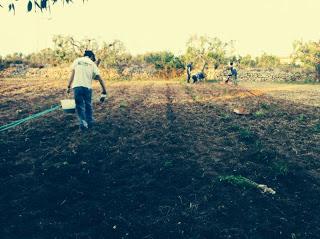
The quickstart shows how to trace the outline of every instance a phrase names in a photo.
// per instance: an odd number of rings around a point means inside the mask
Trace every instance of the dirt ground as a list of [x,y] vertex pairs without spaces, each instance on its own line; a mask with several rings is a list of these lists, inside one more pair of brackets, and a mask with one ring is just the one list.
[[[247,91],[249,84],[234,87],[212,83],[190,85],[176,81],[124,81],[120,82],[107,82],[110,98],[103,104],[94,102],[96,125],[90,132],[82,133],[78,130],[76,115],[66,114],[59,110],[10,130],[0,133],[0,238],[7,239],[23,238],[34,239],[52,238],[59,239],[142,238],[220,238],[281,239],[320,238],[320,132],[319,85],[290,87],[280,90],[286,85],[251,85],[251,92]],[[17,120],[55,105],[65,96],[64,89],[67,81],[33,77],[27,79],[13,78],[0,80],[1,125]],[[263,193],[256,184],[265,184],[277,193]],[[238,115],[233,113],[234,108],[245,107],[250,115]]]

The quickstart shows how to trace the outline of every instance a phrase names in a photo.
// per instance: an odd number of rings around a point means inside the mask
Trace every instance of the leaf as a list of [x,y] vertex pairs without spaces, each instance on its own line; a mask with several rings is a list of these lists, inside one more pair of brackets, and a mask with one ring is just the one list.
[[12,9],[15,15],[15,6],[12,2],[11,6],[12,4]]
[[47,0],[41,0],[41,7],[42,9],[46,9],[47,7]]
[[11,9],[14,13],[15,15],[15,7],[13,3],[12,3],[10,4],[9,5],[9,11],[11,11]]
[[32,9],[32,3],[33,2],[29,1],[27,7],[28,12],[30,12]]

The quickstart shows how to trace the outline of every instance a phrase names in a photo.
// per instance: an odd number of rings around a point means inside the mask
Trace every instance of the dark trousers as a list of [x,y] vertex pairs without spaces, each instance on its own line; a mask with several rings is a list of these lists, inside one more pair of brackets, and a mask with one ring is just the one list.
[[191,78],[191,75],[189,71],[187,71],[187,83],[189,83]]
[[76,87],[72,90],[74,90],[74,96],[76,104],[76,108],[77,112],[80,122],[80,126],[83,125],[88,124],[88,125],[92,124],[94,120],[93,118],[92,99],[92,89],[91,89],[84,87]]

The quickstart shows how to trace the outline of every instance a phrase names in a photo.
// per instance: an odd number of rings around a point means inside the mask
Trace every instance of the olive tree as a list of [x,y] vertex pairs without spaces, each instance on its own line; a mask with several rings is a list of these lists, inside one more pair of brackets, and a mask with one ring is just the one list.
[[55,35],[53,38],[54,47],[53,48],[54,51],[59,63],[67,62],[71,62],[72,61],[77,57],[83,55],[84,51],[87,50],[93,50],[94,52],[98,51],[99,47],[99,45],[96,40],[87,38],[81,40],[77,40],[75,39],[71,36]]
[[228,52],[231,52],[233,48],[232,42],[226,43],[220,40],[219,38],[215,37],[214,38],[206,36],[201,36],[193,35],[187,42],[187,49],[184,58],[186,62],[194,62],[198,64],[208,65],[212,65],[216,69],[222,64],[226,63],[228,60],[227,58]]
[[266,68],[270,68],[279,66],[280,64],[280,58],[276,56],[263,53],[262,55],[256,58],[256,62],[258,67]]
[[100,58],[104,67],[112,68],[116,69],[119,74],[122,74],[123,70],[127,67],[132,58],[132,57],[127,51],[124,45],[124,43],[119,40],[115,40],[115,41],[111,43],[103,42],[102,45],[96,52],[97,57]]
[[306,67],[310,67],[313,68],[316,74],[317,81],[320,81],[320,41],[311,41],[307,42],[299,41],[295,41],[293,45],[294,49],[293,58],[296,62],[298,60],[302,62]]

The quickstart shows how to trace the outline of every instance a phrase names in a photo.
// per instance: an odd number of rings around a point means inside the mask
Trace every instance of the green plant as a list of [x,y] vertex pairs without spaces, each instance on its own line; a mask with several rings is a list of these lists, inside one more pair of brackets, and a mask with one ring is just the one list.
[[181,59],[173,54],[174,53],[163,51],[165,52],[158,52],[145,54],[142,59],[148,64],[153,65],[153,66],[158,73],[163,73],[161,74],[168,78],[175,72],[183,70],[185,67]]
[[221,81],[217,79],[216,79],[209,79],[205,81],[208,83],[217,83]]
[[249,179],[242,176],[228,175],[230,176],[221,176],[219,177],[220,181],[230,183],[236,186],[240,186],[244,188],[255,188],[257,185],[258,184],[254,182]]
[[238,125],[229,125],[231,126],[227,128],[231,131],[237,131],[237,132],[242,128]]
[[261,56],[256,58],[257,66],[264,68],[272,68],[280,65],[280,58],[276,56],[270,55],[265,54],[267,53],[263,53]]
[[306,120],[306,115],[302,114],[301,113],[298,117],[298,121],[302,122]]
[[318,133],[320,132],[320,122],[318,123],[314,126],[314,131]]
[[[48,0],[34,1],[28,0],[30,1],[24,1],[28,3],[27,4],[23,3],[23,9],[25,9],[29,12],[33,11],[33,9],[36,13],[37,11],[42,13],[43,11],[47,11],[47,10],[51,11],[51,9],[57,2],[61,2],[64,5],[73,3],[73,1],[71,0]],[[9,12],[13,12],[13,14],[15,14],[17,5],[21,5],[19,1],[17,0],[15,2],[11,1],[8,3],[6,3],[8,8]],[[3,8],[3,4],[2,6],[0,2],[0,7]]]
[[253,132],[248,128],[240,128],[238,132],[239,134],[239,138],[244,141],[248,143],[252,143],[256,141],[257,137],[255,133]]
[[271,108],[271,105],[267,103],[263,102],[260,104],[261,109],[268,110],[272,109]]
[[231,115],[227,113],[223,113],[221,116],[221,119],[224,121],[230,121],[232,117],[231,116]]
[[257,111],[253,114],[257,117],[261,117],[265,116],[267,112],[266,111],[266,110],[261,109]]
[[173,166],[173,162],[171,161],[165,161],[164,163],[164,167],[169,167]]
[[257,63],[251,56],[252,55],[246,55],[240,58],[240,65],[250,67],[254,67],[258,64]]
[[226,43],[222,41],[218,38],[213,38],[206,36],[199,36],[195,35],[191,36],[187,43],[187,48],[186,52],[184,56],[186,62],[194,62],[198,64],[204,64],[206,63],[213,66],[216,70],[221,64],[226,64],[228,60],[227,57],[228,53],[233,52],[233,42]]
[[283,161],[278,161],[274,163],[273,162],[272,169],[275,173],[276,175],[280,175],[284,176],[288,174],[289,170],[289,167],[287,163]]
[[119,108],[127,108],[128,107],[128,103],[127,102],[123,100],[123,101],[120,102]]
[[303,83],[310,84],[310,83],[314,83],[316,81],[312,78],[308,78],[304,79]]
[[295,41],[293,45],[294,47],[294,52],[293,56],[295,61],[299,61],[304,64],[305,67],[313,68],[315,73],[316,73],[317,80],[320,81],[320,63],[319,65],[320,59],[320,41],[313,41],[305,42],[301,41]]
[[276,193],[273,189],[268,187],[267,185],[259,184],[249,179],[242,176],[228,175],[230,176],[221,176],[219,177],[220,181],[222,181],[233,184],[233,185],[242,187],[243,188],[255,188],[261,190],[262,194],[263,193],[275,194]]

